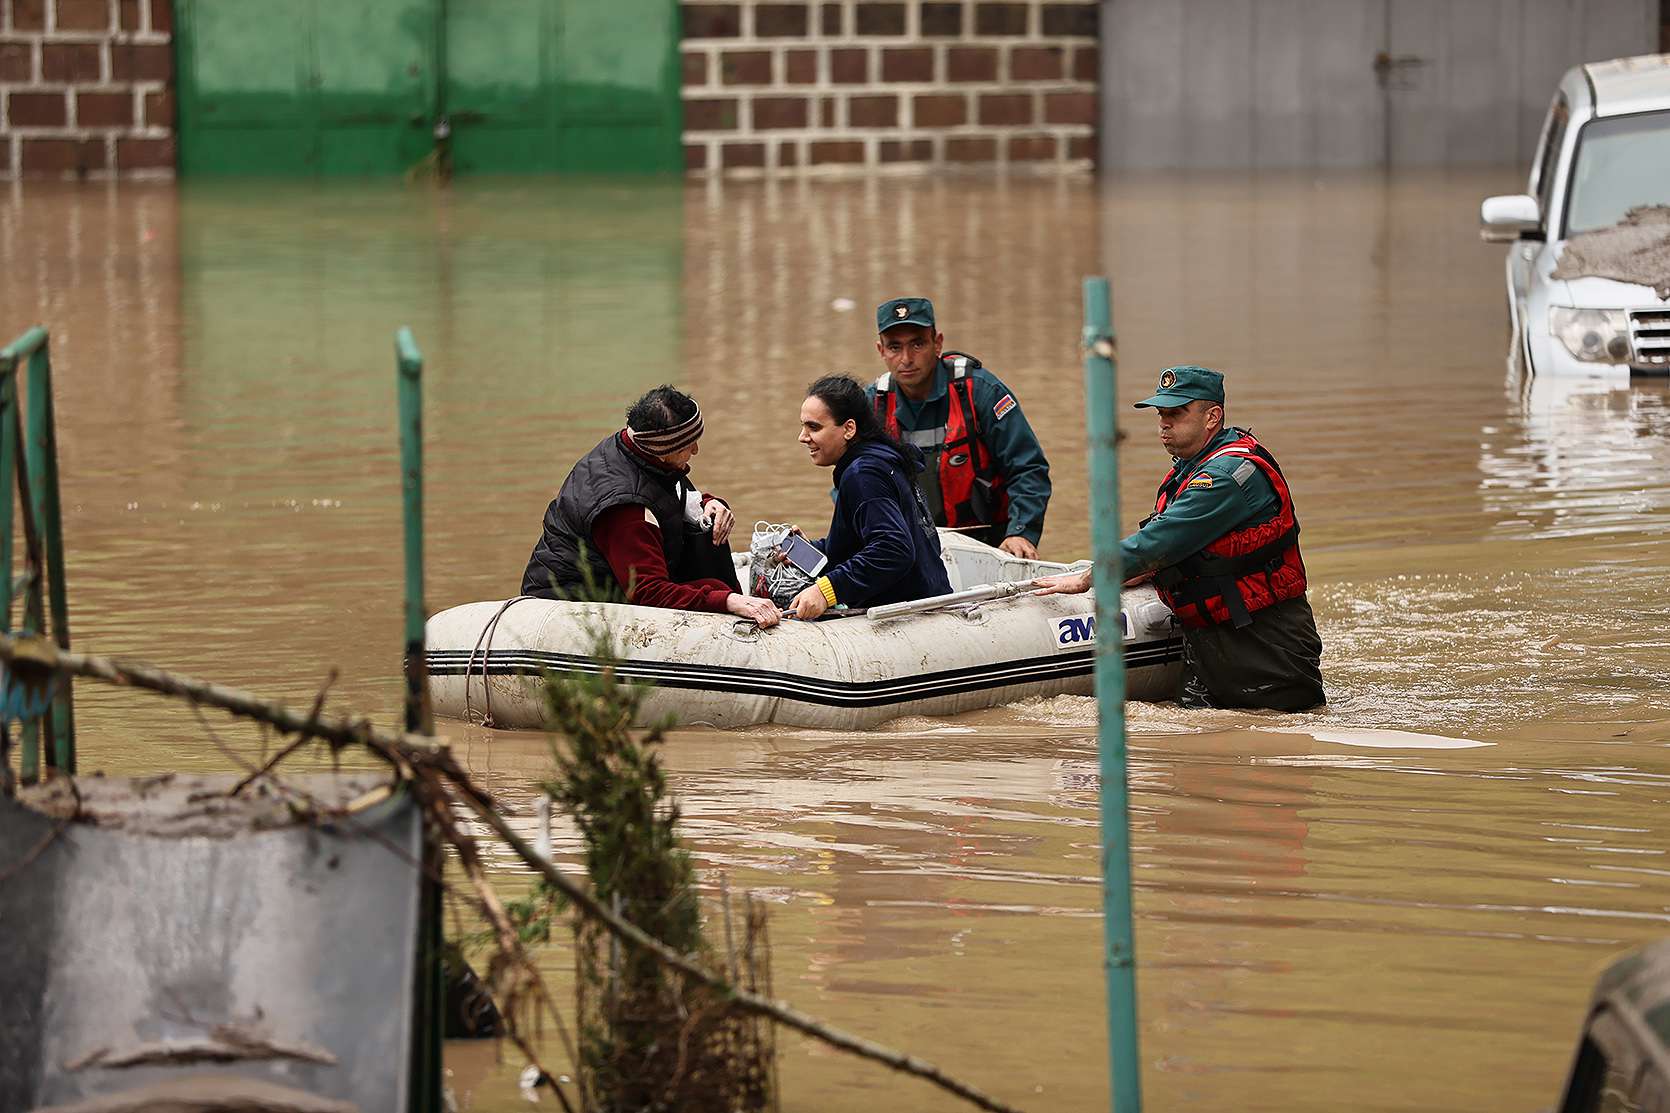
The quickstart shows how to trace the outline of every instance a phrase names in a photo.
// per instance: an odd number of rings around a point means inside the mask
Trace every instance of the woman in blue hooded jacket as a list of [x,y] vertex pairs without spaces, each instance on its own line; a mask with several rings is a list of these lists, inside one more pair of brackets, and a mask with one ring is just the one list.
[[931,514],[922,503],[913,479],[923,466],[921,452],[890,437],[865,396],[863,386],[848,376],[827,376],[811,384],[801,410],[800,440],[817,466],[834,468],[835,504],[828,536],[812,543],[829,558],[823,576],[797,595],[785,612],[803,620],[816,619],[834,605],[869,606],[928,597],[951,592]]

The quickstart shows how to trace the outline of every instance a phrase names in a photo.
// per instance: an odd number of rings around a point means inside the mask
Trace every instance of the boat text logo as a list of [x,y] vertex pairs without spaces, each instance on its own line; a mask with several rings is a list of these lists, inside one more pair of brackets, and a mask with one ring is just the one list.
[[1055,623],[1055,643],[1058,648],[1094,643],[1096,639],[1096,620],[1093,614],[1058,619]]

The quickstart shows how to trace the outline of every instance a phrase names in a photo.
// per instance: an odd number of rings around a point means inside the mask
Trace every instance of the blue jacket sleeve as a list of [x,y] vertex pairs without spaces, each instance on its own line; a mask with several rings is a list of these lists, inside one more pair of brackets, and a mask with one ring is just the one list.
[[1005,477],[1009,503],[1008,535],[1022,537],[1036,545],[1041,537],[1048,503],[1052,492],[1048,462],[1038,440],[1018,402],[1007,407],[1002,417],[996,414],[996,408],[1006,397],[1013,398],[1012,392],[996,377],[988,373],[975,375],[975,399],[982,438],[993,453],[999,473]]
[[868,600],[894,584],[910,572],[914,564],[909,527],[894,499],[884,494],[866,499],[846,511],[850,517],[852,527],[862,540],[860,549],[849,558],[825,573],[835,591],[837,602],[851,606],[862,606]]

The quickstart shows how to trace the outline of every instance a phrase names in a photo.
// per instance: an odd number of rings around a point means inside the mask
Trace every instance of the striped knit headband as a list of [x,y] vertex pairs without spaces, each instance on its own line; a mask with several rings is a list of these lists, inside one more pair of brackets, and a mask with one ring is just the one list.
[[698,405],[694,416],[668,429],[643,432],[627,427],[634,444],[644,452],[657,456],[665,456],[673,454],[691,446],[702,436],[704,429],[702,416]]

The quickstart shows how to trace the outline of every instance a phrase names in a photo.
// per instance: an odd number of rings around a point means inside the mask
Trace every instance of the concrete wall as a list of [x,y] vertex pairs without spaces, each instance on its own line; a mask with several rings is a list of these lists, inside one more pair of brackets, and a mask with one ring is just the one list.
[[780,2],[756,0],[686,0],[683,52],[686,166],[694,174],[832,173],[948,166],[1014,166],[1052,172],[1090,169],[1094,157],[1098,59],[1096,0],[839,0]]
[[172,175],[175,162],[171,0],[0,0],[0,177],[164,177]]

